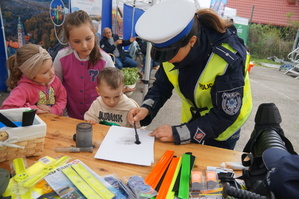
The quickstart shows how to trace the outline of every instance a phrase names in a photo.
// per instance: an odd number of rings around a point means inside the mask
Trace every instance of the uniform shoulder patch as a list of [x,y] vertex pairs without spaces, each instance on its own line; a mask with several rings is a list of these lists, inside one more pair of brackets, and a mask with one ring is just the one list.
[[204,139],[206,135],[200,128],[197,128],[197,130],[194,136],[194,141],[195,139],[198,143],[202,143],[202,142]]
[[222,96],[222,107],[223,111],[229,115],[234,115],[240,110],[241,104],[241,94],[238,92],[232,92],[230,93],[223,93]]

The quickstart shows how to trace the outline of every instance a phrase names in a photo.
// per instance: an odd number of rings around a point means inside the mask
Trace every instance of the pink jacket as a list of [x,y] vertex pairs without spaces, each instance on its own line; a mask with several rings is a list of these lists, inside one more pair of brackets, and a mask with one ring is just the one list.
[[9,95],[2,104],[1,109],[19,108],[24,107],[29,107],[33,109],[37,109],[37,104],[47,104],[51,106],[50,110],[52,114],[62,115],[63,110],[66,106],[67,98],[66,91],[61,82],[59,78],[56,75],[51,83],[47,86],[39,84],[30,80],[26,76],[22,76],[18,83],[17,87],[12,90]]
[[53,64],[55,68],[55,73],[61,80],[67,91],[67,112],[70,117],[79,119],[84,120],[84,114],[89,108],[92,103],[98,96],[96,90],[97,82],[97,78],[99,71],[106,67],[114,67],[111,57],[106,53],[101,50],[102,57],[94,66],[88,67],[88,62],[89,58],[85,60],[80,59],[77,53],[71,47],[67,47],[60,50],[56,56]]

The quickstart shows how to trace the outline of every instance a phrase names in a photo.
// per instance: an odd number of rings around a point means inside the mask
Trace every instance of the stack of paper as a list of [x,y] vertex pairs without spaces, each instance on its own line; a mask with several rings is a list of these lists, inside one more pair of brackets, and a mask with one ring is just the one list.
[[135,133],[134,129],[130,128],[115,126],[111,126],[96,154],[94,158],[120,162],[135,164],[139,165],[150,166],[154,161],[154,137],[149,136],[150,131],[145,130],[137,129],[139,137],[141,144],[136,144]]

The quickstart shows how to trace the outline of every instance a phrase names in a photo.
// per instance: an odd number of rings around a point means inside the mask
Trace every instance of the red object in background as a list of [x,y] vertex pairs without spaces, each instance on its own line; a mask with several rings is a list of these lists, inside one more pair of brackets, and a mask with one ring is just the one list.
[[248,68],[248,72],[249,74],[251,70],[254,65],[253,61],[252,63],[251,61]]

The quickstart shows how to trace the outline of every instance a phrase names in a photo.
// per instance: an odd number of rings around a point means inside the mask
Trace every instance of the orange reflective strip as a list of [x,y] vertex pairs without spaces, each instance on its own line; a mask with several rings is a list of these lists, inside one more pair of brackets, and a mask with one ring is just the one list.
[[170,165],[164,178],[160,188],[157,197],[156,195],[156,199],[165,199],[167,195],[169,189],[172,181],[178,164],[180,160],[180,157],[173,157],[171,161]]
[[174,153],[174,151],[167,150],[156,165],[155,166],[149,174],[145,179],[145,183],[149,185],[154,189],[156,189],[156,187],[158,184],[160,180],[167,168],[173,157]]

